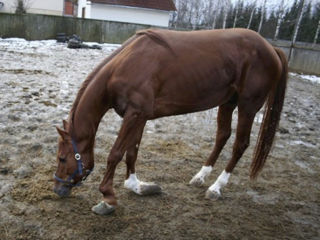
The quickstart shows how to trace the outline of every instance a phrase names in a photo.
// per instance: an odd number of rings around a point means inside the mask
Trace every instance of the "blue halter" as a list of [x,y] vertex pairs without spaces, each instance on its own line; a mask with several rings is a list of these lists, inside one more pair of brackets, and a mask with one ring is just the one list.
[[88,177],[93,170],[94,169],[88,169],[87,168],[86,173],[79,182],[75,184],[74,182],[74,178],[77,174],[82,175],[83,173],[84,168],[83,163],[81,159],[81,155],[80,155],[78,150],[76,144],[72,138],[71,140],[72,144],[75,155],[76,156],[74,156],[77,163],[77,168],[72,175],[67,178],[67,180],[62,180],[64,179],[60,178],[54,174],[54,178],[59,182],[67,185],[73,187],[80,186],[82,182],[83,181]]

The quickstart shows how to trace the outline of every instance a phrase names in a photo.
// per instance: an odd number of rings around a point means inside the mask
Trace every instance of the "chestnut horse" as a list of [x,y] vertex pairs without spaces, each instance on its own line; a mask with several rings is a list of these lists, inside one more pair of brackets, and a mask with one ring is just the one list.
[[117,203],[113,187],[113,179],[116,167],[126,153],[127,172],[124,186],[140,195],[160,192],[161,188],[156,184],[139,181],[136,175],[135,164],[140,143],[146,121],[157,118],[206,110],[219,106],[217,125],[216,143],[211,154],[201,169],[191,180],[190,184],[201,185],[210,173],[223,147],[230,136],[233,110],[238,106],[238,121],[235,141],[231,158],[225,169],[213,184],[207,189],[206,198],[213,199],[219,197],[221,188],[227,184],[230,175],[249,143],[250,134],[255,115],[266,102],[265,111],[251,167],[251,178],[255,178],[263,166],[271,148],[282,110],[286,88],[288,68],[286,58],[282,51],[273,47],[256,32],[244,29],[230,29],[228,30],[212,30],[188,32],[181,32],[165,30],[146,30],[138,32],[93,70],[87,77],[78,93],[69,115],[69,120],[63,122],[64,129],[57,128],[60,135],[57,157],[58,168],[55,174],[55,184],[54,191],[62,197],[70,194],[72,187],[79,185],[90,173],[94,165],[94,142],[99,123],[108,109],[113,108],[123,119],[120,131],[107,159],[107,169],[99,188],[103,196],[103,200],[91,209],[98,214],[108,214],[114,210]]

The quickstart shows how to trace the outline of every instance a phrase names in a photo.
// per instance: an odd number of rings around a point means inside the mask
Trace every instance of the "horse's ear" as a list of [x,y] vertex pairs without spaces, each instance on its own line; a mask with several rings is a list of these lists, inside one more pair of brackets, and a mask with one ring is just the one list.
[[69,123],[65,120],[63,120],[63,126],[64,130],[67,130],[69,125]]
[[59,134],[62,138],[64,140],[65,140],[69,137],[68,133],[64,130],[63,130],[58,127],[56,127],[57,130]]

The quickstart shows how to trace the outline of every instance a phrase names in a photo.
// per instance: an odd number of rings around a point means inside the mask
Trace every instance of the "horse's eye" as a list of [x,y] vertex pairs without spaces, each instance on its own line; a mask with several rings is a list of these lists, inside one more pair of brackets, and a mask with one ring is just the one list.
[[67,162],[66,161],[66,159],[64,158],[59,157],[59,161],[63,163]]

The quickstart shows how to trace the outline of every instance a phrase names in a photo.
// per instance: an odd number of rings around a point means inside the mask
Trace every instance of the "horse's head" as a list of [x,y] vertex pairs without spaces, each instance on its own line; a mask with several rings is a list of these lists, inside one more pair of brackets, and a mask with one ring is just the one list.
[[78,152],[77,144],[72,138],[68,132],[68,123],[65,121],[63,121],[64,129],[56,128],[60,136],[58,143],[57,161],[58,165],[57,171],[54,175],[55,182],[54,191],[57,194],[62,197],[67,197],[71,193],[71,189],[76,186],[80,185],[82,181],[90,174],[92,168],[86,170],[83,165],[83,158],[89,158],[88,154],[84,153],[83,152],[81,157],[79,150]]

